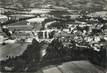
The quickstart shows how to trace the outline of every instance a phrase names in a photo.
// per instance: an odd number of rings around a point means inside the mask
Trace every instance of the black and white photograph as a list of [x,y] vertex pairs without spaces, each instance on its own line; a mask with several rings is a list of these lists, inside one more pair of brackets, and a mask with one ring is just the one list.
[[0,0],[0,73],[107,73],[107,0]]

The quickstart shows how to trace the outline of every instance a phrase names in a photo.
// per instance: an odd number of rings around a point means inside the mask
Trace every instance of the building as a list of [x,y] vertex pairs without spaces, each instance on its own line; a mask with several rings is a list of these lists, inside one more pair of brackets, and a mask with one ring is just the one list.
[[7,26],[10,31],[31,31],[33,27],[34,26],[27,24],[30,22],[24,21],[19,21],[19,22],[8,24]]
[[93,17],[100,17],[98,16],[103,17],[107,17],[107,11],[98,11],[100,12],[96,12],[88,14],[88,16]]
[[32,9],[31,10],[29,13],[34,14],[45,14],[50,12],[52,10],[50,9],[36,9],[38,8],[34,9],[36,8]]
[[33,26],[32,25],[28,25],[28,22],[26,21],[19,21],[21,22],[11,23],[13,24],[8,24],[8,26],[7,26],[10,32],[11,30],[12,34],[12,37],[18,39],[24,39],[33,37],[32,34],[31,30],[32,31],[33,30]]
[[38,23],[42,23],[46,18],[46,17],[41,18],[37,17],[38,18],[34,18],[26,20],[27,21],[31,23],[35,23],[34,22]]
[[35,31],[41,30],[42,27],[43,29],[42,22],[47,18],[45,17],[43,18],[34,18],[26,20],[28,22],[29,22],[30,25],[34,26]]
[[51,42],[54,38],[55,37],[50,37],[50,33],[55,30],[52,29],[48,29],[44,30],[36,31],[37,35],[37,39],[36,37],[37,41],[41,42],[42,41],[44,41]]
[[8,17],[4,15],[0,15],[0,23],[6,22],[8,19]]
[[36,15],[32,15],[22,14],[15,14],[13,15],[9,15],[12,20],[17,20],[27,18],[34,17]]
[[4,13],[5,11],[5,9],[4,8],[0,8],[0,14]]
[[7,39],[7,35],[4,33],[0,31],[0,44],[3,44],[5,39]]

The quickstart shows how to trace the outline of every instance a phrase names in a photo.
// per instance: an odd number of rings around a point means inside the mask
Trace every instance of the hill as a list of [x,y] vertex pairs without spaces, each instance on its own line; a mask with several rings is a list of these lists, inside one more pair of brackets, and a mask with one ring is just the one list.
[[92,10],[96,10],[94,11],[99,10],[97,11],[102,10],[107,10],[107,0],[0,0],[0,7],[11,7],[22,8],[37,7],[37,8],[42,6],[43,5],[50,5],[57,6],[66,7],[70,9],[77,10],[82,10],[80,9],[86,10],[90,10],[88,9]]

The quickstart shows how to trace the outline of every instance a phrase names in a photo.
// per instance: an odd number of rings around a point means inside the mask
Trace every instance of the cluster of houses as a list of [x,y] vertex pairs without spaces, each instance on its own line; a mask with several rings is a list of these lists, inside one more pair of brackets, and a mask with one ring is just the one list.
[[[97,28],[95,26],[98,24],[92,25],[94,24],[88,24],[84,22],[80,22],[75,19],[83,17],[77,14],[75,15],[66,14],[66,11],[64,14],[63,11],[59,11],[55,11],[55,9],[31,9],[28,11],[17,11],[22,14],[11,15],[11,19],[15,19],[19,20],[20,18],[31,17],[35,16],[35,14],[40,14],[36,17],[20,21],[18,21],[14,23],[10,23],[4,26],[9,30],[9,31],[12,35],[11,37],[15,39],[24,39],[28,40],[30,37],[30,43],[34,37],[35,38],[39,41],[39,42],[44,41],[44,40],[49,42],[52,38],[50,40],[49,34],[50,36],[50,33],[54,31],[54,34],[59,33],[58,36],[61,34],[58,32],[69,33],[67,34],[72,33],[73,33],[73,34],[77,32],[80,33],[77,30],[77,26],[79,30],[79,28],[82,28],[87,27],[91,30],[88,31],[91,32],[93,28]],[[70,16],[70,19],[72,19],[76,21],[73,23],[65,24],[69,26],[66,28],[60,29],[60,30],[53,27],[51,29],[47,27],[50,26],[52,24],[56,23],[58,21],[56,20],[55,20],[45,23],[43,26],[43,22],[47,19],[51,18],[56,19],[61,18],[58,20],[63,19],[62,20],[64,19],[57,16],[54,16],[58,14],[56,14],[54,13],[58,13],[60,12],[61,14],[61,16],[66,17],[66,16]],[[2,23],[7,21],[8,19],[8,17],[4,15],[0,15],[0,22]],[[92,12],[92,14],[87,15],[92,18],[88,20],[91,21],[91,20],[93,21],[96,19],[92,19],[94,18],[90,16],[94,16]],[[0,13],[6,12],[5,11],[6,9],[0,8]],[[82,34],[86,34],[86,30],[84,30]],[[105,30],[104,29],[105,35],[107,30]],[[51,11],[55,12],[53,13],[55,14],[49,12]],[[5,37],[2,35],[0,35],[1,37]],[[98,12],[95,14],[99,14]],[[44,30],[43,27],[45,25],[44,29],[45,28]],[[57,36],[53,37],[54,38]],[[63,18],[65,19],[67,18]],[[41,30],[42,28],[43,30]],[[48,14],[49,13],[51,14]]]

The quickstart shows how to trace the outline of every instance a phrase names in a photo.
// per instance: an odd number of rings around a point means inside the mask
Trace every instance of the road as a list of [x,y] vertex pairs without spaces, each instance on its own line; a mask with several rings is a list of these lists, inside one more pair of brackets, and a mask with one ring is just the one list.
[[28,43],[24,43],[23,45],[19,43],[15,43],[11,44],[7,44],[3,46],[0,46],[0,61],[3,60],[9,59],[8,58],[8,57],[21,56],[19,55],[24,54],[22,53],[26,50]]

